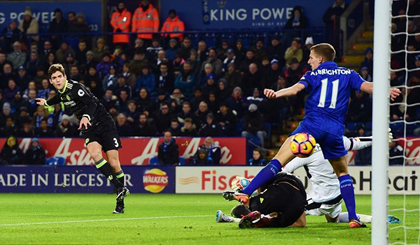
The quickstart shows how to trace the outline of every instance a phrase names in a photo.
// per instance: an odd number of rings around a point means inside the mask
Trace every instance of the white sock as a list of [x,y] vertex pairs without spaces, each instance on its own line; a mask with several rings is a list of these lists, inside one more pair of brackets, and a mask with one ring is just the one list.
[[[371,223],[372,219],[372,216],[368,215],[360,214],[356,214],[360,221],[366,223]],[[339,216],[338,222],[341,223],[349,223],[348,212],[342,212],[344,213],[340,213]]]

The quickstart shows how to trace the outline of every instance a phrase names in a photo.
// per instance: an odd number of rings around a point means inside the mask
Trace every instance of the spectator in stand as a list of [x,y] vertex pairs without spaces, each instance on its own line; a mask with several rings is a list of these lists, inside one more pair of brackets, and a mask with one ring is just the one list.
[[166,58],[171,62],[173,62],[178,53],[178,41],[175,39],[170,39],[169,42],[169,47],[165,50],[166,54]]
[[256,43],[255,46],[255,57],[257,61],[261,61],[264,57],[267,57],[267,51],[265,46],[264,48],[264,44],[263,39],[259,38]]
[[136,86],[135,92],[137,93],[141,90],[139,89],[143,88],[143,87],[147,89],[148,93],[152,93],[155,89],[156,85],[155,77],[154,75],[148,67],[143,67],[142,70],[142,72],[140,76],[138,76]]
[[136,90],[135,89],[136,84],[137,80],[136,75],[131,73],[129,68],[129,64],[127,63],[126,62],[123,66],[122,71],[122,75],[125,79],[128,85],[131,87],[132,91]]
[[207,102],[209,109],[210,112],[214,115],[219,109],[219,102],[216,97],[216,93],[212,91],[210,91],[207,95],[207,97],[205,101]]
[[66,74],[70,74],[71,68],[71,66],[77,66],[78,64],[78,62],[73,55],[74,54],[68,53],[66,57],[65,62],[62,64],[65,69]]
[[94,48],[92,52],[93,52],[94,58],[95,61],[100,62],[103,58],[104,54],[108,53],[109,55],[109,49],[107,45],[106,44],[105,39],[101,38],[98,38],[96,43],[96,47]]
[[113,90],[113,94],[117,96],[118,97],[120,97],[121,91],[123,90],[127,91],[128,95],[128,96],[131,100],[132,96],[132,90],[130,86],[128,84],[127,86],[126,80],[122,75],[118,75],[116,82],[116,84],[111,86],[111,87]]
[[41,84],[41,88],[37,90],[37,96],[38,98],[42,98],[47,99],[48,97],[48,95],[51,90],[50,85],[48,79],[43,79]]
[[333,5],[327,9],[323,16],[323,20],[325,24],[326,30],[326,39],[328,43],[332,44],[335,48],[337,50],[341,50],[337,47],[339,47],[339,42],[340,22],[340,18],[341,16],[345,11],[347,7],[346,2],[343,0],[335,0]]
[[70,72],[68,76],[71,80],[80,81],[82,80],[86,82],[86,84],[91,84],[90,81],[86,81],[86,80],[85,76],[80,73],[79,66],[77,65],[71,65],[70,68]]
[[127,10],[124,1],[118,1],[118,5],[111,17],[111,25],[113,28],[113,40],[114,46],[119,45],[121,46],[123,50],[126,50],[129,44],[130,40],[130,34],[120,34],[130,32],[130,26],[132,18],[131,12]]
[[311,68],[309,67],[311,66],[307,65],[308,59],[309,61],[310,51],[311,47],[314,45],[314,41],[312,37],[307,37],[305,41],[305,46],[302,48],[303,52],[303,57],[302,64],[305,64],[307,68]]
[[364,66],[365,67],[368,69],[369,76],[370,74],[373,78],[373,49],[369,47],[367,47],[365,53],[365,58],[363,62],[361,63],[360,68],[361,70]]
[[237,64],[241,64],[245,59],[247,50],[245,48],[242,41],[238,39],[235,44],[234,51],[237,62]]
[[74,25],[76,21],[76,13],[73,11],[69,11],[68,14],[68,30],[70,26],[70,25]]
[[252,49],[247,50],[245,60],[243,60],[239,68],[240,71],[242,75],[248,71],[249,71],[249,67],[252,63],[256,64],[258,63],[255,57],[255,50],[251,48]]
[[235,55],[233,51],[233,49],[228,49],[226,52],[226,56],[223,61],[222,64],[222,74],[225,75],[227,73],[228,67],[229,64],[234,63],[235,65]]
[[16,123],[18,127],[18,129],[21,129],[23,126],[24,122],[28,122],[27,121],[31,122],[32,115],[31,117],[28,113],[28,108],[25,106],[21,106],[19,109],[20,113],[18,119],[17,117]]
[[179,48],[178,53],[184,60],[187,60],[190,56],[191,51],[193,47],[192,46],[191,39],[189,37],[185,37],[181,43],[181,47]]
[[[162,45],[161,47],[160,42],[158,38],[153,38],[150,46],[146,48],[146,55],[147,59],[153,63],[155,61],[159,51],[164,51]],[[165,57],[164,55],[163,57]]]
[[61,43],[60,47],[55,53],[56,58],[58,62],[63,63],[64,63],[65,60],[69,53],[70,53],[74,58],[75,54],[74,50],[70,47],[68,42],[65,40]]
[[230,89],[227,81],[225,78],[221,78],[218,83],[217,86],[216,96],[219,102],[224,102],[228,99],[230,95],[232,90]]
[[148,61],[145,57],[144,51],[140,50],[142,49],[137,49],[135,52],[133,60],[129,62],[130,72],[136,75],[137,77],[141,75],[142,73],[143,68],[148,67],[149,67]]
[[151,113],[149,112],[154,112],[156,108],[156,103],[153,101],[152,101],[146,88],[141,88],[136,99],[136,103],[140,112]]
[[167,93],[169,93],[173,91],[174,87],[174,83],[175,79],[173,73],[169,71],[168,63],[166,62],[162,62],[159,66],[159,72],[157,73],[156,80],[157,89],[159,90],[163,90]]
[[307,21],[306,17],[302,14],[303,11],[301,6],[295,6],[293,9],[293,14],[288,20],[284,28],[286,30],[284,36],[283,34],[282,43],[283,43],[287,45],[290,43],[293,37],[300,36],[302,35],[302,30],[306,28],[307,26]]
[[270,69],[263,75],[263,79],[265,87],[270,87],[275,83],[277,82],[278,76],[282,74],[282,69],[279,65],[279,61],[277,59],[273,59],[270,63]]
[[182,127],[181,128],[181,135],[179,136],[190,137],[196,137],[198,136],[198,132],[197,131],[196,126],[191,118],[185,118],[184,122],[184,126]]
[[[81,65],[81,73],[86,74],[88,73],[90,68],[93,67],[95,70],[96,72],[96,67],[98,63],[94,58],[94,53],[91,51],[87,51],[86,54],[86,62]],[[98,77],[99,79],[99,76]]]
[[46,162],[46,156],[45,151],[40,144],[40,143],[38,138],[33,138],[30,146],[27,150],[24,157],[24,164],[29,165],[44,165]]
[[357,92],[356,90],[355,95],[352,99],[351,98],[347,115],[347,121],[350,122],[368,122],[372,121],[372,101],[369,95],[363,92],[364,91]]
[[138,121],[134,126],[134,136],[147,136],[152,137],[157,136],[157,132],[156,128],[149,123],[147,119],[147,115],[143,113],[139,115],[139,117]]
[[91,84],[92,82],[93,81],[97,81],[95,82],[101,86],[102,86],[103,82],[102,78],[101,80],[98,73],[96,69],[97,68],[92,66],[88,68],[87,75],[85,76],[85,80],[87,84]]
[[175,109],[177,110],[171,110],[175,113],[178,113],[180,110],[182,105],[185,100],[185,98],[180,89],[174,89],[172,93],[169,97],[171,104],[175,104],[176,105],[171,107]]
[[137,105],[135,101],[134,100],[130,100],[128,103],[127,107],[128,109],[126,113],[127,120],[130,124],[132,127],[136,123],[138,119],[140,114],[137,110]]
[[143,39],[147,43],[147,47],[151,42],[154,35],[150,33],[155,33],[159,31],[160,20],[159,19],[159,14],[157,10],[150,2],[150,0],[142,0],[139,7],[135,11],[132,17],[132,32],[138,33],[136,37]]
[[14,117],[7,117],[6,119],[5,126],[1,128],[0,132],[0,136],[5,137],[11,136],[12,135],[16,135],[17,131],[17,124],[16,126]]
[[21,51],[21,43],[17,41],[16,40],[13,44],[13,51],[7,55],[7,61],[8,59],[11,63],[12,62],[14,68],[16,68],[20,66],[25,65],[26,61],[26,53]]
[[8,26],[3,29],[0,36],[0,41],[4,42],[1,48],[7,53],[9,53],[13,50],[12,46],[15,42],[20,40],[21,31],[17,28],[17,23],[14,19],[9,22]]
[[217,87],[218,87],[215,82],[216,78],[215,74],[211,73],[207,75],[206,79],[206,83],[201,86],[202,90],[203,92],[204,90],[204,96],[206,97],[211,93],[209,92],[216,93],[217,91]]
[[127,120],[127,118],[125,114],[123,113],[119,113],[117,117],[116,124],[116,126],[118,134],[119,135],[123,137],[128,137],[133,135],[133,127]]
[[242,89],[239,87],[235,87],[232,94],[226,101],[226,103],[230,109],[236,113],[238,119],[239,119],[243,118],[244,112],[244,107],[245,107],[244,103],[242,99]]
[[3,76],[3,69],[5,64],[7,63],[11,64],[11,62],[7,60],[6,61],[6,57],[7,57],[5,52],[1,50],[1,47],[0,50],[0,78],[2,74]]
[[128,103],[130,99],[127,90],[121,90],[120,93],[119,97],[116,103],[116,105],[118,112],[121,112],[126,113],[128,110]]
[[[26,65],[25,72],[27,68],[27,70],[29,77],[31,77],[35,76],[37,68],[37,67],[41,67],[45,64],[39,59],[37,51],[31,51],[30,54],[30,58],[27,63]],[[18,69],[19,72],[19,68],[24,67],[25,66],[19,66]]]
[[171,123],[172,115],[172,114],[170,111],[169,104],[166,102],[162,102],[160,108],[160,109],[155,115],[154,119],[154,123],[157,129],[159,135],[163,134],[163,131],[169,128]]
[[191,69],[192,70],[194,75],[196,76],[198,75],[201,68],[201,62],[198,57],[197,51],[195,49],[191,49],[189,58],[185,61],[189,63],[190,63]]
[[248,108],[248,112],[245,117],[244,131],[242,133],[242,137],[249,137],[256,136],[258,137],[260,141],[260,145],[264,148],[264,138],[267,137],[267,133],[265,130],[264,123],[264,119],[260,112],[259,113],[257,105],[253,104],[250,104]]
[[111,88],[107,88],[104,95],[103,96],[100,100],[101,104],[102,104],[108,112],[112,106],[116,106],[115,105],[117,98],[114,94],[113,96],[113,90]]
[[[22,107],[26,107],[28,105],[27,101],[23,98],[21,93],[19,90],[14,96],[13,100],[11,102],[11,106],[16,109],[16,114],[20,114],[21,111],[20,111]],[[26,110],[27,112],[27,107]]]
[[[219,45],[221,46],[217,48],[217,55],[218,59],[221,59],[219,60],[224,61],[226,57],[227,51],[229,48],[229,42],[226,40],[222,40],[221,44]],[[232,52],[233,54],[233,50],[232,48]]]
[[199,40],[197,53],[198,55],[198,59],[202,62],[206,60],[208,56],[208,49],[207,45],[205,41],[201,40],[200,42]]
[[0,126],[2,127],[6,125],[6,119],[10,117],[14,117],[13,115],[11,106],[9,102],[5,102],[2,107],[2,113],[0,115]]
[[182,124],[184,124],[186,119],[188,118],[193,121],[191,122],[194,123],[196,122],[194,113],[192,113],[190,102],[186,101],[184,101],[183,103],[182,101],[182,106],[181,110],[177,115],[177,120]]
[[51,53],[55,53],[55,49],[54,51],[52,44],[50,40],[45,40],[43,44],[43,50],[39,53],[39,57],[41,61],[45,63],[47,60],[48,54]]
[[31,9],[28,5],[25,9],[24,14],[24,18],[20,21],[19,28],[21,30],[23,39],[25,41],[30,40],[38,42],[39,38],[40,37],[33,34],[38,34],[39,30],[39,27],[38,22],[35,17],[33,19]]
[[271,46],[268,47],[267,51],[270,59],[276,59],[279,63],[280,68],[284,67],[285,66],[284,55],[286,49],[285,46],[287,45],[282,45],[280,42],[278,37],[277,36],[273,36],[271,40]]
[[362,67],[360,71],[360,76],[366,81],[372,82],[372,78],[369,74],[369,71],[367,67]]
[[[46,57],[45,56],[46,60],[42,62],[44,63],[43,67],[43,70],[46,71],[47,71],[49,67],[53,64],[58,63],[58,61],[54,52],[49,52],[51,53],[48,53]],[[38,71],[38,67],[40,66],[37,66],[35,72],[35,74],[31,74],[32,76],[36,76],[36,72]]]
[[226,103],[221,103],[219,107],[219,111],[217,111],[216,116],[216,120],[219,124],[223,133],[223,136],[233,136],[234,134],[235,129],[236,125],[236,117],[230,109]]
[[23,126],[18,130],[17,135],[19,137],[26,138],[30,138],[35,136],[33,126],[31,122],[32,121],[23,121],[22,124]]
[[179,147],[175,140],[172,136],[171,132],[168,130],[166,130],[163,135],[163,141],[161,145],[159,145],[158,152],[158,156],[159,164],[162,165],[178,165],[179,161]]
[[170,63],[166,56],[166,52],[164,50],[160,50],[155,54],[154,55],[154,51],[150,51],[153,52],[153,55],[149,54],[150,65],[154,73],[158,73],[159,71],[159,66],[163,63],[168,63],[166,64],[170,65]]
[[253,153],[252,158],[248,160],[248,165],[255,166],[265,166],[267,164],[267,160],[263,157],[261,150],[257,148],[256,147],[253,151]]
[[9,79],[16,79],[16,76],[14,72],[13,71],[13,67],[11,63],[5,63],[3,67],[3,72],[0,76],[0,89],[5,90],[3,89],[7,88]]
[[[194,112],[199,108],[199,104],[206,99],[203,97],[203,93],[201,89],[202,88],[196,88],[194,89],[193,96],[190,100],[191,107]],[[199,126],[199,124],[196,125]],[[197,122],[198,124],[198,121]]]
[[195,155],[196,160],[198,156],[198,152],[201,150],[206,150],[208,154],[207,156],[208,160],[212,162],[213,164],[218,165],[220,164],[221,156],[221,149],[219,145],[214,142],[212,137],[206,137],[204,141],[204,144],[199,147]]
[[35,135],[38,137],[52,137],[54,136],[54,132],[52,130],[49,126],[46,118],[44,118],[40,120],[40,126],[39,128],[35,128]]
[[241,84],[243,76],[242,75],[237,69],[236,71],[236,67],[234,63],[230,63],[227,67],[227,72],[224,76],[224,80],[225,78],[227,81],[228,86],[232,88],[233,87],[237,87]]
[[404,158],[405,156],[403,147],[398,143],[398,139],[396,139],[394,138],[389,144],[389,165],[400,165],[400,166],[404,165]]
[[251,63],[248,70],[244,75],[244,77],[241,84],[241,88],[243,88],[245,96],[246,95],[252,95],[254,88],[262,89],[266,86],[262,83],[263,78],[262,75],[263,75],[258,69],[258,67],[256,63]]
[[0,156],[0,164],[5,165],[13,165],[22,164],[23,157],[24,157],[23,153],[19,147],[17,143],[17,139],[13,136],[9,136],[6,141],[1,151]]
[[197,86],[196,85],[196,78],[191,69],[190,63],[187,62],[183,64],[183,68],[180,73],[176,76],[174,83],[174,87],[181,90],[183,94],[185,94],[189,98],[192,93],[193,87]]
[[65,114],[61,117],[61,121],[58,125],[54,133],[54,136],[57,137],[69,138],[77,136],[77,131],[75,127],[72,123],[70,118],[71,117]]
[[172,118],[171,121],[171,125],[169,129],[167,129],[171,132],[172,136],[181,136],[181,129],[180,124],[176,118]]
[[195,155],[196,156],[191,157],[190,162],[191,165],[214,165],[213,159],[209,157],[208,158],[209,153],[208,150],[201,148],[203,149],[198,149]]
[[[264,108],[266,103],[267,103],[266,97],[264,96],[263,95],[258,88],[254,88],[252,95],[246,97],[245,99],[245,103],[248,108],[249,106],[249,105],[253,104],[257,105],[258,108]],[[262,110],[259,112],[264,113]]]
[[217,57],[217,53],[216,49],[212,48],[211,47],[208,51],[208,57],[202,64],[202,65],[200,73],[204,73],[204,69],[206,64],[211,64],[213,68],[213,71],[212,71],[218,78],[221,74],[222,70],[222,61]]
[[175,39],[179,42],[183,41],[183,36],[182,32],[186,31],[185,30],[184,22],[178,18],[176,11],[177,10],[171,9],[166,20],[163,24],[162,27],[161,32],[180,32],[182,33],[177,33],[161,34],[167,39]]
[[[108,75],[111,67],[113,66],[115,67],[115,65],[112,61],[111,58],[111,54],[108,52],[107,52],[102,55],[102,60],[100,61],[96,67],[96,69],[99,75],[99,78],[103,79],[104,78]],[[116,72],[116,68],[113,69],[115,69],[115,73]],[[114,75],[115,77],[115,74]]]
[[68,24],[67,20],[63,18],[61,9],[58,8],[54,10],[54,18],[51,22],[48,31],[51,34],[50,41],[53,42],[55,47],[58,47],[61,43],[63,39],[62,35],[68,31]]
[[284,57],[287,67],[289,67],[289,65],[292,59],[297,59],[299,63],[302,62],[303,58],[303,52],[300,41],[300,38],[294,38],[291,43],[290,47],[289,47],[286,49]]
[[86,40],[87,40],[87,42],[91,43],[91,37],[90,35],[86,35],[90,32],[89,26],[85,18],[85,16],[83,13],[79,12],[76,16],[76,21],[74,22],[69,22],[68,32],[70,33],[74,33],[75,34],[70,34],[70,37],[74,38],[78,38],[80,37]]
[[207,102],[203,101],[202,100],[199,104],[198,108],[195,112],[194,114],[197,120],[197,126],[200,128],[205,124],[207,123],[207,116],[210,111],[209,111]]
[[185,62],[184,58],[183,60],[182,57],[178,54],[177,53],[173,61],[172,62],[172,66],[171,64],[173,75],[174,73],[174,76],[178,75],[182,69],[182,67]]
[[37,94],[36,90],[29,90],[28,95],[28,99],[27,97],[28,103],[28,112],[30,116],[33,116],[35,113],[37,109],[36,98],[37,98]]
[[78,48],[75,52],[75,59],[82,65],[86,64],[86,55],[88,51],[88,48],[87,43],[85,39],[81,39],[78,44]]
[[19,92],[20,94],[20,89],[16,84],[16,83],[15,79],[9,79],[8,83],[8,87],[4,90],[3,95],[3,101],[11,103],[14,99],[15,94]]
[[[355,161],[355,165],[362,165],[367,166],[371,165],[371,161],[372,147],[366,147],[368,148],[361,149],[357,151],[354,161]],[[358,133],[357,137],[366,136],[365,131],[365,127],[364,125],[360,125],[358,129]]]
[[219,124],[215,122],[214,115],[214,114],[210,112],[210,113],[207,114],[206,118],[206,122],[201,125],[201,127],[198,132],[201,137],[210,136],[215,137],[219,137],[223,136],[223,133],[221,128]]
[[[111,65],[108,69],[109,69],[107,73],[104,77],[102,83],[102,89],[105,89],[109,87],[113,88],[116,95],[119,96],[119,92],[115,91],[115,89],[119,88],[119,84],[118,81],[119,79],[121,84],[123,80],[125,85],[125,78],[119,74],[118,78],[116,73],[117,73],[115,65]],[[104,70],[105,68],[106,67],[101,68]],[[99,63],[98,66],[100,65]]]

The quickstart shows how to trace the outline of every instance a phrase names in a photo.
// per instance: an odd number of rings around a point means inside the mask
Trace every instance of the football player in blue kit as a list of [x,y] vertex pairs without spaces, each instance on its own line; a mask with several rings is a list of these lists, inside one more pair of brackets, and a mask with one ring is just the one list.
[[[349,102],[350,94],[352,89],[372,94],[373,90],[373,83],[364,80],[354,71],[338,66],[334,61],[336,53],[334,47],[327,43],[320,43],[312,47],[308,63],[312,69],[305,74],[298,83],[290,87],[275,91],[271,89],[265,89],[264,92],[267,98],[272,99],[283,97],[294,96],[299,92],[306,89],[309,93],[305,106],[305,117],[298,127],[291,135],[303,132],[311,134],[321,146],[324,157],[330,162],[340,182],[340,190],[349,214],[349,224],[350,228],[366,227],[367,226],[357,219],[353,185],[352,180],[348,172],[347,160],[346,158],[347,152],[344,147],[342,137],[344,133],[344,125]],[[270,180],[289,162],[295,157],[290,148],[290,143],[293,136],[289,136],[284,143],[274,158],[260,171],[249,185],[240,193],[233,193],[236,199],[243,199],[245,202],[251,194],[258,188]],[[400,89],[391,89],[390,95],[392,101],[400,94]],[[225,192],[224,197],[228,196]]]

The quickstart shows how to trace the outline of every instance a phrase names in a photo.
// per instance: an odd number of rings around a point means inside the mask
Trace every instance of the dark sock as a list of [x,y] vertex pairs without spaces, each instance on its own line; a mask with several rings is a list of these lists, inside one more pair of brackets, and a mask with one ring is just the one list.
[[116,173],[115,174],[117,178],[124,187],[125,185],[125,176],[123,170],[120,171]]
[[353,183],[352,179],[348,173],[347,175],[339,176],[340,186],[341,196],[342,196],[346,206],[348,212],[349,218],[349,220],[356,219],[358,219],[356,213],[355,209],[356,209],[355,199],[354,192]]
[[123,187],[123,185],[118,179],[113,172],[111,165],[104,159],[102,157],[102,159],[95,163],[96,164],[96,168],[103,174],[104,174],[107,179],[111,181],[114,185],[114,186],[118,188]]
[[244,194],[250,195],[257,189],[261,186],[269,181],[274,178],[279,171],[281,171],[282,166],[280,162],[276,159],[272,159],[269,164],[268,164],[254,177],[250,183],[243,191]]

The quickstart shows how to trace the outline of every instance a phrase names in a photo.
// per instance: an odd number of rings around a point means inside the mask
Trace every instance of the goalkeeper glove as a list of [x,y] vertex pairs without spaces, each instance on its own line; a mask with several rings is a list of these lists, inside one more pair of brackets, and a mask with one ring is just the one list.
[[250,182],[250,180],[244,177],[236,176],[236,177],[231,183],[231,189],[235,191],[242,190],[248,186]]

